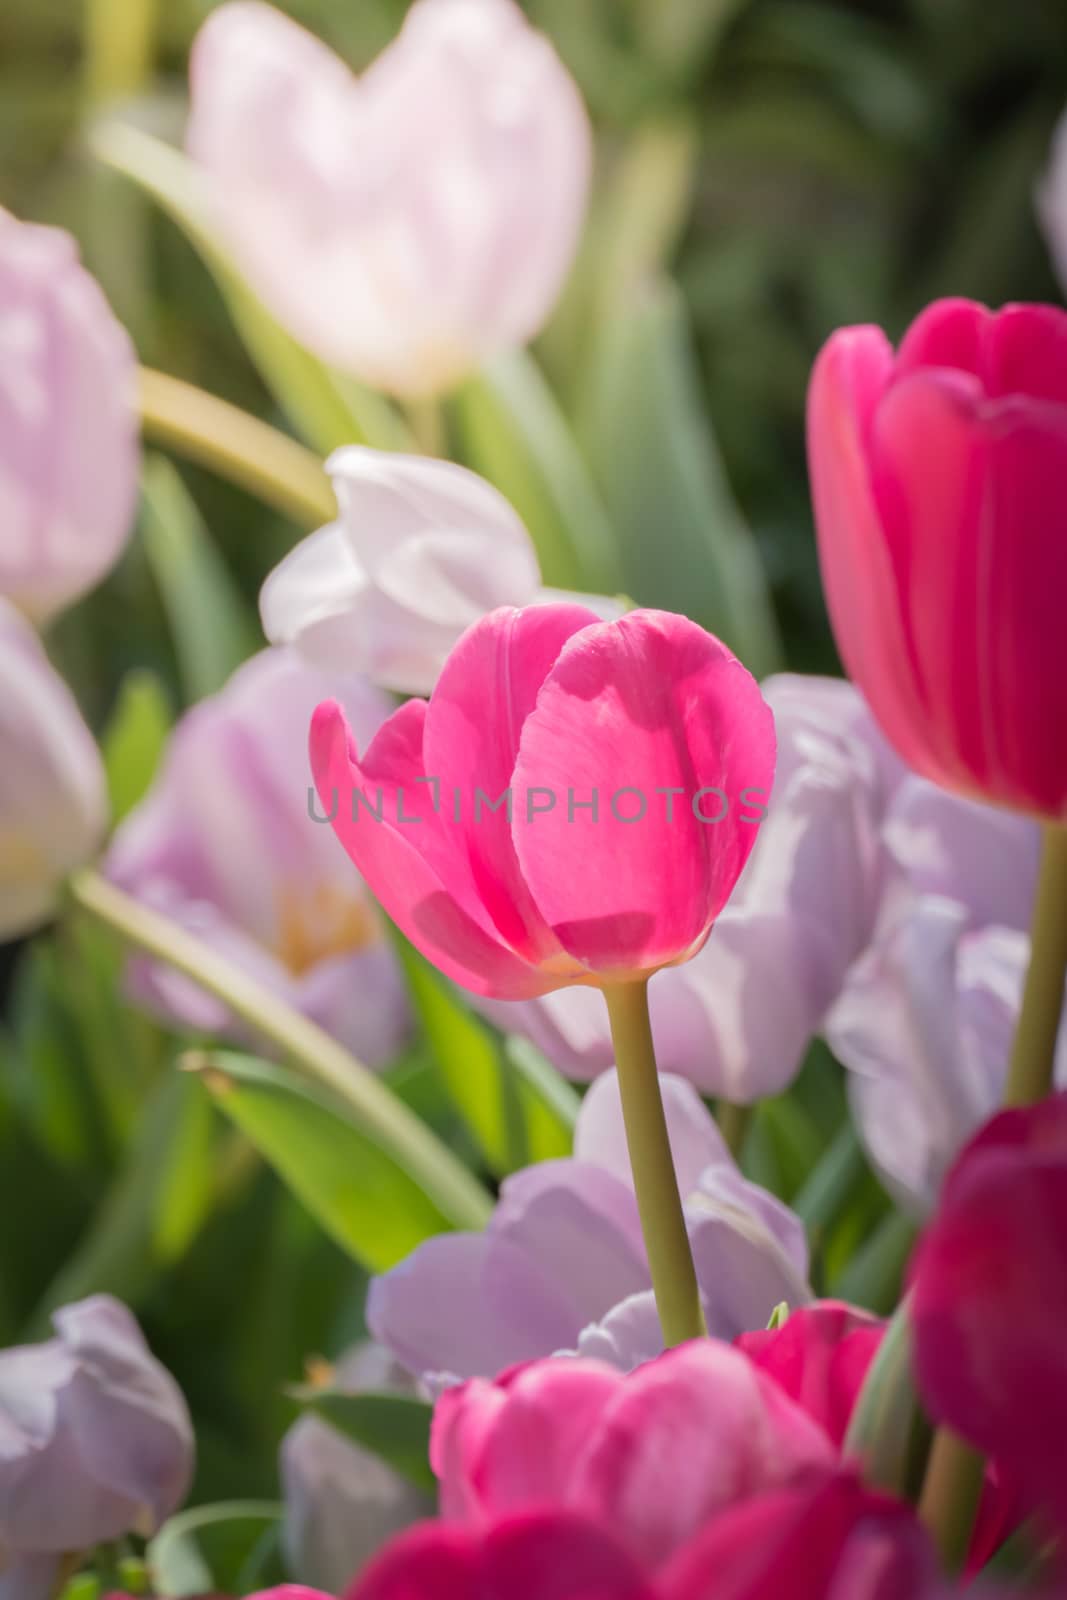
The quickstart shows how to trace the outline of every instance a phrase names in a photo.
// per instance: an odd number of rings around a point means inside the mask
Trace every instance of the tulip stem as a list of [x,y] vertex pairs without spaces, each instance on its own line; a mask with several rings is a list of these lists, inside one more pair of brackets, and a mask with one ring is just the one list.
[[443,410],[440,401],[433,396],[409,400],[405,408],[408,425],[421,454],[433,458],[444,457],[447,453]]
[[984,1462],[982,1457],[950,1430],[941,1427],[936,1433],[931,1448],[919,1506],[920,1517],[929,1529],[946,1570],[954,1574],[962,1570],[971,1542],[984,1482]]
[[1046,824],[1037,894],[1032,921],[1031,955],[1011,1059],[1005,1101],[1010,1107],[1033,1104],[1047,1096],[1052,1089],[1056,1049],[1067,977],[1067,828],[1057,824]]
[[233,482],[300,525],[314,529],[333,520],[337,514],[336,500],[320,459],[290,437],[215,396],[159,371],[140,369],[140,407],[144,437],[163,446]]
[[625,1129],[641,1223],[664,1340],[669,1347],[707,1333],[667,1129],[654,1051],[647,997],[647,979],[604,987],[611,1026]]
[[362,1127],[406,1170],[457,1227],[480,1231],[493,1211],[490,1195],[431,1129],[366,1068],[317,1025],[284,1003],[256,980],[170,920],[132,898],[88,868],[74,874],[67,884],[73,902],[129,943],[192,979],[284,1054],[309,1077],[324,1085],[356,1115]]

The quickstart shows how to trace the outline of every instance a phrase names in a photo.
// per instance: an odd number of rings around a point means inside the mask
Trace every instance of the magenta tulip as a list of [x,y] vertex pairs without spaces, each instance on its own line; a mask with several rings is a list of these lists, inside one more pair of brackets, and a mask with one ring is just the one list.
[[627,1375],[594,1361],[549,1359],[516,1369],[493,1382],[475,1380],[441,1395],[434,1417],[430,1459],[441,1482],[442,1515],[475,1524],[530,1507],[552,1505],[574,1510],[620,1530],[632,1551],[651,1568],[664,1561],[723,1509],[752,1494],[775,1488],[812,1469],[832,1469],[835,1453],[823,1431],[741,1353],[718,1341],[700,1339],[674,1349]]
[[627,982],[699,951],[750,853],[774,774],[773,719],[753,678],[720,642],[680,615],[640,610],[607,624],[583,607],[563,604],[494,611],[467,631],[450,655],[429,701],[411,700],[392,716],[361,756],[337,704],[320,705],[311,728],[311,761],[321,803],[350,856],[399,928],[447,975],[476,993],[525,999],[572,983]]
[[1067,584],[1067,312],[1044,306],[1011,306],[996,314],[965,300],[934,303],[912,326],[897,353],[874,326],[843,329],[832,337],[817,360],[809,398],[809,453],[822,571],[830,614],[843,660],[893,744],[914,769],[951,790],[1053,819],[1067,816],[1067,751],[1055,732],[1067,723],[1067,677],[1063,670],[1062,598]]
[[483,1532],[439,1523],[426,1523],[395,1541],[361,1578],[347,1600],[483,1600],[661,1600],[659,1595],[613,1533],[583,1518],[560,1512],[542,1512],[505,1518]]
[[884,1334],[885,1324],[869,1313],[839,1302],[824,1301],[794,1311],[780,1328],[755,1331],[741,1335],[735,1343],[761,1371],[772,1377],[800,1408],[823,1427],[836,1447],[843,1443],[856,1400]]
[[496,352],[526,344],[547,320],[573,259],[585,213],[592,158],[591,129],[577,88],[546,38],[534,30],[513,0],[420,0],[409,8],[401,33],[358,80],[329,48],[272,7],[249,0],[235,0],[214,10],[196,40],[192,57],[189,150],[208,174],[220,229],[250,281],[274,313],[318,355],[372,384],[402,395],[426,395],[448,389]]
[[80,264],[74,239],[60,230],[22,223],[0,208],[0,592],[36,621],[44,620],[96,584],[116,561],[132,528],[136,504],[139,448],[136,402],[136,357],[129,337],[113,315],[97,283]]
[[1067,1325],[1067,1093],[1030,1108],[1000,1113],[973,1139],[946,1179],[941,1205],[914,1256],[912,1285],[916,1369],[921,1396],[931,1415],[997,1461],[1030,1508],[1041,1508],[1061,1534],[1067,1533],[1067,1477],[1063,1469],[1067,1422],[1067,1351],[1062,1333]]

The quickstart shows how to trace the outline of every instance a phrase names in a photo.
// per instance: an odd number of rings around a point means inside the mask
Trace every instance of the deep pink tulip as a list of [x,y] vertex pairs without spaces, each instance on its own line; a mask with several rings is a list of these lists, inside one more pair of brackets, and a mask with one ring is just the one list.
[[772,1377],[793,1401],[823,1428],[837,1447],[843,1443],[855,1403],[885,1331],[885,1324],[870,1313],[839,1302],[826,1301],[795,1310],[780,1328],[744,1333],[734,1342],[761,1371]]
[[910,329],[897,353],[875,326],[842,329],[829,340],[816,363],[809,398],[809,455],[823,579],[833,627],[844,663],[902,756],[920,773],[960,793],[1059,819],[1067,813],[1067,755],[1055,732],[1067,723],[1067,676],[1063,669],[1062,599],[1067,578],[1067,312],[1044,306],[1009,306],[997,314],[965,300],[947,300],[930,306]]
[[986,1125],[962,1154],[946,1181],[939,1210],[917,1248],[912,1267],[916,1371],[921,1396],[930,1413],[998,1462],[1029,1508],[1042,1507],[1061,1533],[1067,1533],[1067,1343],[1067,1093],[1030,1108],[1003,1112]]
[[360,756],[336,704],[319,706],[311,732],[311,761],[320,800],[350,856],[399,928],[448,976],[476,993],[523,999],[569,984],[625,981],[688,958],[700,949],[752,849],[775,769],[773,719],[754,679],[721,643],[682,616],[640,609],[607,624],[578,604],[497,609],[468,629],[449,656],[430,700],[405,703]]
[[352,1590],[347,1600],[660,1600],[640,1567],[611,1532],[576,1516],[558,1511],[511,1516],[486,1529],[472,1530],[445,1523],[426,1523],[399,1538],[372,1564]]
[[805,1484],[749,1499],[716,1519],[674,1559],[661,1578],[663,1600],[830,1600],[932,1600],[939,1591],[933,1550],[911,1507],[871,1492],[848,1472],[814,1479]]
[[727,1506],[754,1493],[775,1488],[812,1469],[832,1470],[836,1455],[822,1430],[740,1352],[722,1342],[703,1339],[677,1347],[627,1375],[593,1361],[548,1359],[516,1369],[493,1382],[475,1380],[441,1395],[434,1418],[430,1457],[441,1484],[441,1510],[444,1517],[476,1525],[523,1509],[552,1505],[581,1513],[620,1531],[632,1551],[651,1568],[663,1561]]

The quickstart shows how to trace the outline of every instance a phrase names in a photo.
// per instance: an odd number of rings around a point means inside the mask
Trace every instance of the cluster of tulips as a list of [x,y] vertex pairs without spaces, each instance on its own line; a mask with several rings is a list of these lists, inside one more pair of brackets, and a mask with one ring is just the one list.
[[[131,532],[138,473],[138,379],[132,347],[65,236],[0,215],[0,934],[32,933],[71,897],[135,945],[126,981],[136,1002],[197,1034],[263,1039],[349,1096],[430,1197],[443,1229],[371,1283],[367,1325],[434,1406],[431,1451],[438,1512],[409,1492],[395,1523],[383,1512],[348,1600],[923,1600],[1067,1591],[1067,1096],[1054,1092],[1067,957],[1067,692],[1059,612],[1067,587],[1067,314],[1052,307],[935,303],[895,348],[874,327],[839,330],[818,357],[809,396],[809,468],[826,601],[850,685],[781,677],[762,685],[727,645],[684,616],[545,585],[530,535],[506,498],[473,472],[429,452],[348,445],[320,469],[301,455],[239,464],[240,480],[322,522],[266,579],[260,607],[269,647],[180,721],[153,786],[110,839],[102,758],[36,631],[108,572]],[[590,133],[575,85],[511,0],[417,0],[398,39],[360,81],[296,25],[251,0],[217,9],[195,46],[189,152],[204,186],[206,222],[272,315],[320,359],[425,421],[440,393],[541,328],[574,255],[590,179]],[[61,1591],[72,1554],[161,1525],[188,1492],[193,1437],[185,1403],[122,1305],[98,1296],[60,1311],[53,1341],[0,1353],[0,1597],[33,1600]],[[810,1295],[804,1230],[787,1207],[743,1177],[697,1090],[739,1104],[782,1090],[820,1029],[859,1072],[853,1106],[880,1174],[924,1224],[892,1319]],[[571,1156],[511,1173],[494,1208],[463,1164],[365,1071],[393,1062],[412,1030],[411,1001],[389,924],[489,1019],[534,1039],[568,1076],[589,1079]],[[871,1026],[866,995],[894,982],[910,996],[899,1039]],[[214,451],[206,420],[198,456],[226,470],[234,451]],[[274,1600],[312,1600],[320,1591],[289,1586]]]

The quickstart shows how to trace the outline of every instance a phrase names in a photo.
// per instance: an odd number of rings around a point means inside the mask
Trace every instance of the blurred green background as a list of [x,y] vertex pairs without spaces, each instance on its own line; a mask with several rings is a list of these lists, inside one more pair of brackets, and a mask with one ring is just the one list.
[[[930,298],[957,293],[993,301],[1061,298],[1035,220],[1034,199],[1055,122],[1067,102],[1067,9],[1054,0],[531,0],[527,8],[569,61],[598,124],[600,173],[585,257],[538,353],[580,435],[598,445],[604,493],[640,516],[630,575],[636,599],[661,602],[656,485],[626,482],[626,430],[672,426],[667,403],[696,431],[694,472],[715,475],[717,441],[726,477],[714,487],[722,514],[748,523],[768,574],[787,665],[800,670],[836,670],[815,564],[803,451],[804,393],[813,355],[835,325],[875,320],[895,336]],[[0,1046],[0,1343],[42,1331],[48,1306],[105,1283],[129,1298],[187,1391],[200,1428],[202,1497],[275,1493],[273,1447],[293,1410],[278,1390],[314,1349],[334,1353],[360,1326],[363,1279],[233,1133],[221,1127],[197,1087],[167,1071],[174,1042],[117,1003],[117,953],[72,927],[21,956]],[[205,1],[0,0],[0,202],[21,217],[70,227],[146,361],[280,423],[209,274],[176,227],[123,179],[94,166],[83,133],[92,116],[126,115],[165,137],[181,137],[188,44],[210,7]],[[189,682],[148,553],[153,518],[201,520],[246,604],[248,648],[255,647],[254,598],[263,576],[297,536],[294,529],[209,474],[154,472],[138,538],[103,588],[61,620],[49,643],[98,731],[112,727],[123,683],[145,773],[153,757],[154,700],[130,711],[130,669],[154,671],[173,713],[207,685]],[[282,7],[361,66],[393,35],[406,6],[399,0],[294,0]],[[803,1088],[776,1128],[777,1188],[795,1194],[811,1158]],[[851,1214],[852,1244],[886,1209],[873,1185]],[[637,387],[624,420],[605,400],[612,371]],[[605,326],[615,331],[611,362],[597,360]]]

